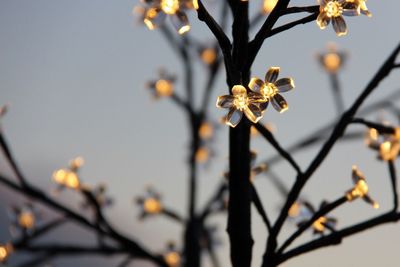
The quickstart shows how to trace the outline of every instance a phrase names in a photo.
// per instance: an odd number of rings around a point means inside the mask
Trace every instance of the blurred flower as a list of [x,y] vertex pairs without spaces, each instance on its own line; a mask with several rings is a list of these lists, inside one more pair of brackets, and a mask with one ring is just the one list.
[[176,246],[174,242],[169,242],[167,248],[167,249],[163,254],[164,259],[168,266],[171,267],[177,267],[181,266],[181,261],[182,261],[180,252],[176,249]]
[[277,79],[280,71],[280,67],[271,67],[266,73],[264,81],[256,77],[254,77],[250,80],[249,87],[253,92],[260,93],[263,97],[262,102],[265,102],[261,104],[262,110],[266,109],[270,100],[272,105],[278,112],[282,113],[288,109],[288,105],[286,101],[280,94],[291,90],[295,87],[294,82],[292,78],[282,78],[278,80]]
[[[332,217],[322,216],[315,220],[312,225],[314,235],[315,234],[322,234],[324,233],[326,229],[333,230],[334,230],[335,226],[336,226],[337,220]],[[301,205],[306,208],[306,212],[301,215],[305,218],[297,223],[298,227],[300,227],[309,221],[316,212],[314,208],[310,203],[305,201],[300,204],[297,205],[299,205],[298,210],[300,216],[300,206]],[[320,210],[325,206],[327,205],[327,201],[323,201],[320,205],[319,210]],[[290,214],[290,209],[289,212]]]
[[262,98],[260,94],[252,92],[248,93],[245,87],[241,85],[235,85],[232,89],[232,95],[227,95],[219,96],[217,100],[216,106],[219,108],[225,108],[230,110],[226,117],[225,122],[228,125],[232,127],[236,127],[241,120],[244,113],[248,119],[254,123],[257,123],[262,117],[262,111],[260,107],[259,102],[261,102]]
[[70,161],[69,167],[66,169],[60,169],[54,172],[53,175],[53,179],[60,187],[61,188],[68,188],[76,190],[79,190],[81,187],[81,183],[78,175],[78,171],[80,168],[84,163],[84,161],[82,157],[78,157]]
[[159,71],[159,78],[156,80],[149,81],[146,85],[146,86],[152,93],[155,99],[157,99],[161,97],[167,97],[173,94],[174,88],[174,83],[176,79],[177,78],[173,75],[168,74],[162,67]]
[[332,73],[333,74],[338,72],[342,67],[345,62],[346,58],[346,54],[343,52],[337,51],[337,46],[333,43],[329,43],[327,47],[328,51],[321,53],[318,55],[318,59],[321,65],[328,73]]
[[263,0],[263,3],[262,12],[266,14],[269,14],[273,9],[276,5],[278,1],[279,0]]
[[8,258],[13,251],[14,249],[12,244],[10,243],[6,243],[8,244],[0,244],[0,263],[2,263],[6,262]]
[[214,47],[210,47],[204,46],[199,49],[199,55],[202,61],[203,62],[208,65],[212,65],[217,59],[218,55],[218,51]]
[[212,122],[205,121],[200,125],[199,130],[199,135],[201,139],[206,140],[211,139],[214,135],[215,127]]
[[200,146],[196,152],[195,156],[195,160],[199,163],[203,163],[207,162],[210,158],[211,156],[211,152],[209,148],[204,146]]
[[369,195],[368,193],[369,189],[365,179],[365,177],[361,171],[354,165],[352,168],[352,178],[354,185],[354,186],[351,190],[347,191],[345,195],[348,201],[353,201],[354,199],[361,198],[366,202],[371,205],[376,209],[379,208],[379,204],[372,199]]
[[347,3],[354,3],[360,10],[361,14],[363,14],[369,17],[373,16],[372,15],[368,10],[367,6],[366,5],[366,1],[368,0],[346,0]]
[[41,216],[31,203],[27,203],[20,206],[12,206],[10,210],[11,223],[10,230],[13,235],[21,233],[24,234],[29,234],[33,232]]
[[145,195],[137,198],[136,203],[140,206],[141,210],[141,212],[139,216],[140,219],[143,219],[149,215],[153,215],[158,214],[162,211],[163,207],[162,208],[161,198],[160,194],[153,189],[153,188],[149,186],[146,190]]
[[184,10],[196,7],[198,1],[180,0],[145,0],[144,2],[147,4],[143,21],[148,28],[152,30],[158,27],[163,24],[167,16],[169,16],[174,27],[179,34],[184,34],[190,30],[188,18]]
[[395,134],[384,134],[380,135],[376,129],[372,128],[368,129],[365,139],[365,143],[371,148],[378,151],[378,158],[382,160],[387,161],[395,160],[398,156],[400,152],[400,127],[395,127]]
[[[106,195],[107,186],[104,184],[99,184],[99,185],[94,188],[95,189],[91,189],[88,187],[84,189],[87,190],[93,195],[96,200],[96,201],[100,207],[107,207],[113,204],[113,199],[110,197]],[[89,202],[85,202],[84,204],[83,202],[83,208],[87,208],[90,207],[91,204]]]
[[348,16],[356,16],[360,14],[360,6],[354,3],[347,2],[344,0],[320,0],[320,12],[318,17],[316,21],[320,29],[325,29],[332,19],[332,24],[335,31],[338,36],[342,36],[347,34],[347,27],[343,15]]

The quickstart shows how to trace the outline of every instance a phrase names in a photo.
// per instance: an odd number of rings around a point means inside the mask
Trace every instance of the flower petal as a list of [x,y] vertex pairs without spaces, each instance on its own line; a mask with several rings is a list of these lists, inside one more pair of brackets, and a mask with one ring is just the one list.
[[261,79],[254,77],[250,80],[250,81],[248,85],[249,88],[253,91],[259,93],[261,88],[264,86],[264,81],[261,80]]
[[346,16],[356,16],[360,15],[360,5],[358,5],[355,3],[346,2],[343,6],[343,12],[342,14]]
[[245,87],[241,85],[236,85],[232,87],[232,94],[235,96],[242,95],[246,94],[247,96],[247,91]]
[[151,30],[152,30],[158,27],[165,21],[166,15],[164,12],[162,12],[161,8],[150,8],[146,11],[145,15],[144,20],[145,25]]
[[316,22],[320,29],[325,29],[328,25],[331,19],[331,18],[327,16],[325,12],[320,12],[320,13],[317,18]]
[[288,105],[285,99],[279,94],[275,94],[271,99],[272,105],[274,108],[276,110],[281,113],[282,113],[288,109]]
[[266,101],[266,99],[262,94],[254,92],[250,92],[247,94],[250,102],[257,103],[262,103]]
[[243,114],[243,112],[237,109],[233,108],[229,111],[229,112],[226,117],[226,124],[232,127],[236,127],[239,123],[242,118]]
[[337,35],[338,36],[342,36],[347,34],[347,27],[345,21],[342,16],[340,16],[332,18],[332,21],[333,27]]
[[277,80],[275,84],[276,87],[278,87],[279,92],[286,92],[292,90],[294,88],[295,88],[294,82],[292,78],[282,78],[278,80]]
[[254,104],[249,104],[244,110],[244,112],[247,118],[254,123],[257,123],[262,117],[262,111],[258,105]]
[[171,15],[171,21],[173,25],[177,32],[181,35],[186,33],[190,30],[190,26],[189,21],[187,16],[184,12],[178,11],[173,15]]
[[265,76],[265,82],[274,83],[278,77],[280,70],[280,68],[278,67],[270,67]]
[[219,96],[217,99],[216,106],[219,108],[231,108],[233,106],[234,96],[230,95],[222,95],[224,96]]
[[265,101],[267,102],[260,103],[259,106],[262,111],[265,112],[266,108],[267,109],[269,102],[270,101]]

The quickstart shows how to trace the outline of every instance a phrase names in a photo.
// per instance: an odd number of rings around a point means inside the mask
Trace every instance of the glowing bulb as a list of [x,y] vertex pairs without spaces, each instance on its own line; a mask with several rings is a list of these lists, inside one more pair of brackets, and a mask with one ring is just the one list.
[[161,0],[161,5],[160,3],[161,8],[166,14],[173,15],[179,10],[179,0]]
[[300,213],[301,208],[299,203],[298,202],[294,202],[292,206],[290,208],[288,212],[288,215],[293,218],[298,216]]
[[210,154],[208,149],[205,147],[200,147],[196,152],[195,157],[196,161],[200,163],[202,163],[206,162],[209,158],[209,154]]
[[327,219],[325,217],[321,217],[319,218],[313,223],[313,227],[316,231],[320,232],[324,232],[325,228],[325,224],[327,223]]
[[270,13],[274,8],[276,5],[278,1],[279,0],[264,0],[263,3],[263,12],[266,14]]
[[158,95],[163,96],[168,96],[172,95],[173,91],[173,86],[172,82],[164,79],[161,79],[156,82],[155,87],[156,90]]
[[198,10],[199,8],[198,0],[194,0],[192,1],[193,7],[194,9]]
[[9,256],[12,251],[14,250],[12,245],[13,244],[9,243],[5,245],[0,244],[0,263],[3,262],[5,262]]
[[339,68],[341,64],[341,60],[339,55],[335,53],[329,53],[323,57],[323,63],[325,67],[328,72],[336,72]]
[[156,24],[155,26],[154,21],[157,16],[159,12],[156,8],[149,8],[146,13],[145,16],[144,20],[143,20],[145,24],[150,30],[154,30],[156,28]]
[[164,257],[165,261],[168,265],[170,267],[178,267],[180,264],[181,258],[178,252],[172,251],[170,252],[168,252]]
[[18,219],[18,223],[22,228],[27,229],[31,229],[34,227],[35,223],[35,218],[34,214],[30,211],[23,211],[19,214]]
[[154,198],[148,198],[144,200],[143,207],[144,211],[151,214],[155,214],[161,212],[162,208],[160,201]]
[[212,137],[214,133],[214,129],[211,123],[205,122],[203,122],[200,127],[199,130],[199,134],[200,138],[204,139],[208,139]]
[[186,25],[182,26],[181,28],[179,28],[178,32],[181,36],[182,35],[186,33],[190,30],[190,25]]
[[330,1],[332,2],[328,2],[324,8],[324,10],[327,16],[331,18],[332,17],[337,17],[342,15],[343,9],[340,3],[336,1]]
[[203,50],[202,50],[201,54],[201,58],[203,62],[209,65],[210,65],[216,61],[217,55],[215,49],[211,48],[207,48]]

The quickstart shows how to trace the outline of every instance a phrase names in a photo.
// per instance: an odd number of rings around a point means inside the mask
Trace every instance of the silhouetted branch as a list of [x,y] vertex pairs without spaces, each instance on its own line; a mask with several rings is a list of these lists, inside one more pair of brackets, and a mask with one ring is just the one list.
[[354,118],[351,123],[355,123],[362,124],[370,128],[372,128],[376,129],[379,133],[384,134],[394,134],[395,130],[394,128],[380,123],[373,122],[360,118]]
[[392,187],[393,197],[393,211],[397,211],[399,203],[398,202],[397,182],[397,176],[396,171],[395,164],[393,160],[389,160],[388,163],[390,178]]
[[269,233],[271,230],[271,225],[267,215],[258,194],[256,189],[253,183],[251,184],[253,198],[252,199],[254,204],[256,208],[267,228]]

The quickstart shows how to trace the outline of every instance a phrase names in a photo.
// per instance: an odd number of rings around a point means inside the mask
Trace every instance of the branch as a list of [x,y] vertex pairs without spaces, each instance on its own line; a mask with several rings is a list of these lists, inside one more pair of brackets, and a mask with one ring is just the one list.
[[294,241],[306,230],[311,226],[313,225],[315,221],[316,221],[338,207],[347,202],[347,198],[344,196],[331,203],[330,203],[323,207],[318,211],[305,223],[299,227],[297,231],[292,234],[284,243],[278,251],[277,254],[282,254],[285,249],[291,245],[293,241]]
[[265,211],[254,184],[252,182],[251,186],[252,192],[252,200],[258,212],[262,218],[267,228],[268,232],[272,231],[271,230],[271,225],[267,215]]
[[343,238],[353,235],[376,226],[386,223],[392,222],[392,223],[396,222],[400,220],[400,213],[392,212],[387,213],[376,217],[353,226],[348,227],[341,230],[328,235],[317,239],[295,248],[289,251],[282,255],[278,259],[278,264],[296,256],[318,249],[324,247],[333,245],[337,245],[341,243]]
[[288,212],[290,208],[296,200],[305,184],[317,169],[329,153],[336,142],[344,133],[349,123],[352,121],[353,117],[365,100],[386,76],[390,73],[393,68],[394,62],[400,50],[400,43],[397,46],[372,79],[361,94],[352,105],[342,116],[338,123],[337,123],[330,136],[318,153],[305,172],[301,175],[298,178],[294,184],[289,194],[286,202],[274,226],[271,234],[268,239],[267,251],[264,255],[264,263],[271,252],[275,250],[277,243],[276,238],[288,215]]
[[265,127],[259,123],[253,124],[253,125],[259,132],[259,133],[263,135],[268,141],[278,152],[283,158],[287,160],[290,164],[297,172],[297,174],[301,174],[302,173],[301,169],[294,159],[292,157],[286,150],[282,148],[271,132]]
[[356,118],[352,119],[351,123],[355,123],[362,124],[370,128],[372,128],[376,129],[379,133],[384,134],[393,134],[395,133],[395,129],[393,127],[387,126],[383,124],[369,121],[361,118]]
[[268,34],[265,35],[265,39],[282,32],[290,29],[296,26],[301,24],[305,24],[316,20],[318,13],[315,13],[313,14],[298,20],[291,22],[275,28],[271,30]]
[[8,145],[4,135],[2,129],[0,129],[0,146],[7,160],[16,176],[22,186],[26,186],[26,179],[25,179],[12,154],[11,150]]
[[398,207],[398,202],[397,183],[397,176],[396,171],[395,164],[393,160],[389,160],[388,163],[389,170],[391,182],[393,195],[393,210],[394,212],[397,211]]

